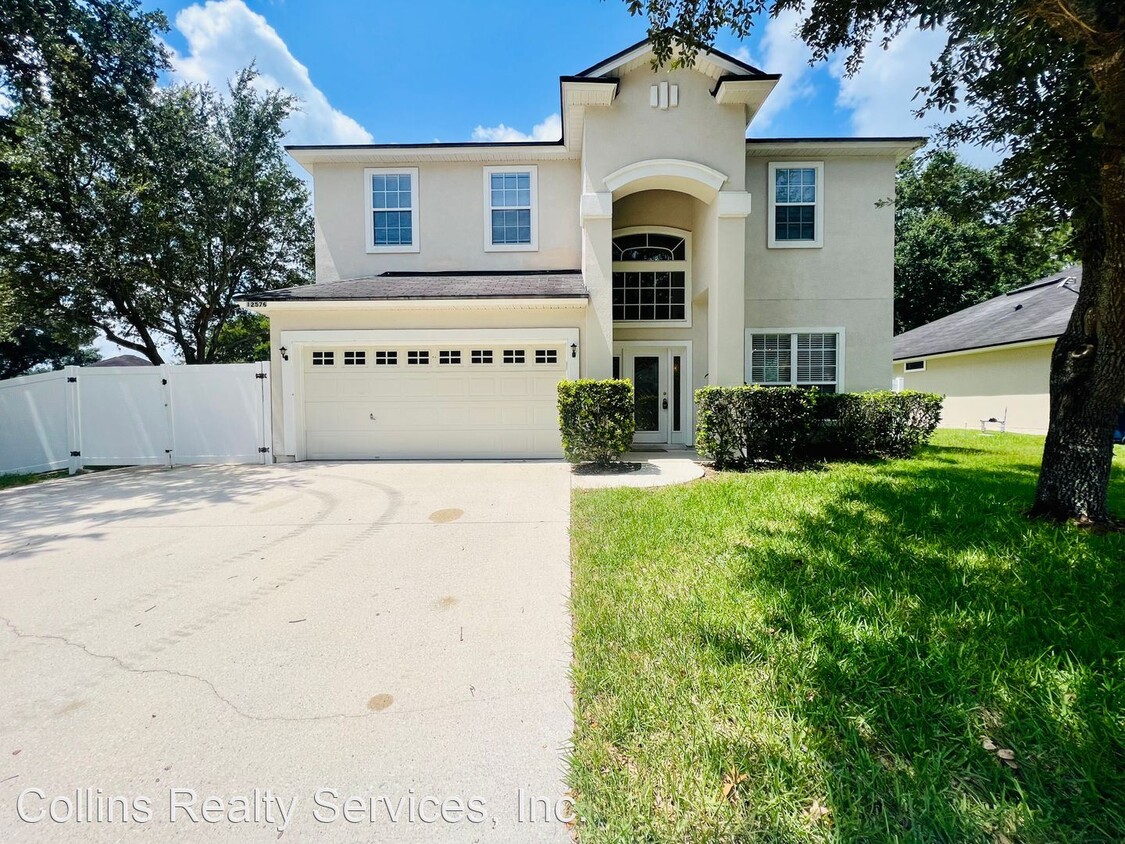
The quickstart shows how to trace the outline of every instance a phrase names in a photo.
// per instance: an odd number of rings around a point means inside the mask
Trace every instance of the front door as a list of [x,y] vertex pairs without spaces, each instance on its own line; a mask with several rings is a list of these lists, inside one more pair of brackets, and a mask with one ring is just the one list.
[[633,382],[635,394],[635,443],[669,443],[669,426],[671,399],[669,393],[668,350],[661,348],[638,348],[630,348],[625,354],[625,376]]
[[633,386],[633,418],[638,427],[632,441],[639,443],[685,442],[684,419],[690,419],[691,406],[686,403],[690,393],[687,375],[687,349],[681,346],[639,344],[625,346],[614,360],[614,371],[620,371],[621,377],[631,379]]

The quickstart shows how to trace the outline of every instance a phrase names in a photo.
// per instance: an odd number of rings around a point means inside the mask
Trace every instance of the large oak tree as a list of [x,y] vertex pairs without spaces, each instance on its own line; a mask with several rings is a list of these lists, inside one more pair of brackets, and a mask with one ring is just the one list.
[[[66,198],[47,188],[57,176],[46,171],[45,161],[37,173],[18,164],[28,132],[43,124],[48,113],[52,130],[51,145],[57,157],[65,161],[78,149],[88,154],[116,149],[120,138],[134,132],[151,98],[158,74],[167,64],[156,34],[167,26],[163,13],[144,11],[136,0],[5,0],[0,5],[0,223],[6,231],[18,230],[36,212],[57,213]],[[96,330],[61,303],[31,303],[23,293],[34,292],[35,280],[5,272],[19,248],[19,239],[0,241],[0,310],[0,377],[22,374],[34,369],[88,361],[94,355],[88,346]],[[31,206],[33,196],[39,207]]]
[[762,13],[774,15],[791,8],[804,12],[798,35],[810,46],[814,62],[843,51],[849,74],[858,70],[868,49],[884,45],[909,27],[943,27],[949,36],[944,50],[932,67],[931,82],[921,92],[921,110],[971,107],[944,133],[946,140],[993,144],[1006,150],[999,172],[1024,201],[1071,223],[1084,267],[1083,284],[1069,326],[1054,347],[1051,378],[1051,417],[1033,515],[1093,523],[1108,523],[1107,494],[1112,461],[1114,421],[1125,397],[1125,3],[1117,0],[809,0],[625,0],[633,14],[647,14],[658,61],[692,62],[695,51],[713,42],[719,30],[728,26],[738,37],[746,36]]
[[253,69],[242,72],[222,95],[206,86],[175,86],[154,91],[135,125],[120,134],[112,148],[82,144],[63,150],[54,141],[64,131],[57,110],[44,108],[20,114],[20,143],[8,154],[22,208],[0,221],[0,236],[11,248],[0,259],[0,268],[33,312],[62,312],[82,324],[97,328],[110,340],[161,364],[170,350],[189,365],[235,359],[244,343],[231,345],[231,330],[251,328],[233,298],[239,293],[304,283],[310,279],[313,236],[307,188],[290,170],[282,148],[283,124],[296,103],[277,91],[259,91]]

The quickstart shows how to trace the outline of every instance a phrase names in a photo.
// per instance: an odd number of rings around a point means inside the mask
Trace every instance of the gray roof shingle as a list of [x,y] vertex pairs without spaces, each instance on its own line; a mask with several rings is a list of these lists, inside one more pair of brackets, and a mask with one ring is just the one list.
[[1057,337],[1065,330],[1080,289],[1082,274],[1081,266],[1070,266],[1049,277],[903,333],[894,338],[894,359],[899,360]]
[[589,295],[579,270],[554,270],[502,273],[480,272],[440,272],[432,273],[388,272],[378,276],[320,283],[246,294],[235,297],[240,301],[286,302],[420,300],[554,298],[588,299]]

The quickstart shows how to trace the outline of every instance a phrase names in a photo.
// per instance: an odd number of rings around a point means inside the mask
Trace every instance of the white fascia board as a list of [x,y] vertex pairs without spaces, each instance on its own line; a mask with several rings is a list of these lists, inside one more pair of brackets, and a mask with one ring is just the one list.
[[510,309],[517,310],[540,309],[585,309],[590,301],[582,296],[561,298],[534,298],[506,299],[490,298],[468,299],[403,299],[381,300],[333,300],[315,301],[307,300],[240,303],[244,309],[268,315],[271,311],[328,310],[352,310],[356,309],[391,310],[437,310]]
[[750,125],[764,103],[778,83],[778,79],[742,79],[738,80],[721,80],[715,93],[715,100],[720,105],[740,105],[744,106],[746,125]]
[[775,141],[754,141],[746,145],[747,157],[837,157],[860,156],[884,157],[893,156],[898,160],[905,158],[924,145],[924,141],[912,139],[858,139],[854,140],[834,139],[812,139],[790,140],[779,139]]
[[562,341],[569,340],[577,342],[580,328],[540,328],[438,329],[295,329],[280,332],[280,339],[295,344],[358,344],[363,342],[390,345],[440,342],[511,341]]
[[577,159],[578,153],[564,145],[560,142],[491,144],[486,146],[468,145],[382,147],[348,146],[308,149],[288,149],[289,156],[307,170],[313,165],[340,163],[373,166],[396,165],[432,161],[457,162],[509,163]]
[[994,345],[954,351],[893,358],[893,363],[898,364],[902,363],[982,354],[986,353],[1042,346],[1052,346],[1057,342],[1058,337],[1050,337],[1041,339]]
[[[646,40],[629,52],[607,60],[587,71],[584,75],[590,77],[618,76],[651,64],[652,44]],[[716,79],[725,73],[734,74],[747,74],[747,67],[733,63],[703,47],[697,51],[691,68],[705,75]],[[671,64],[682,57],[683,51],[681,45],[674,45]]]

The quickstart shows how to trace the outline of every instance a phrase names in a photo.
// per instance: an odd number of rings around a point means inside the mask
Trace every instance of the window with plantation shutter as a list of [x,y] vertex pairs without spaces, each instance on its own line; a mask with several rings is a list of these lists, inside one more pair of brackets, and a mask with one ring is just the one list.
[[813,332],[750,332],[748,340],[747,383],[771,386],[791,386],[814,387],[834,393],[838,388],[840,381],[840,334],[834,331]]

